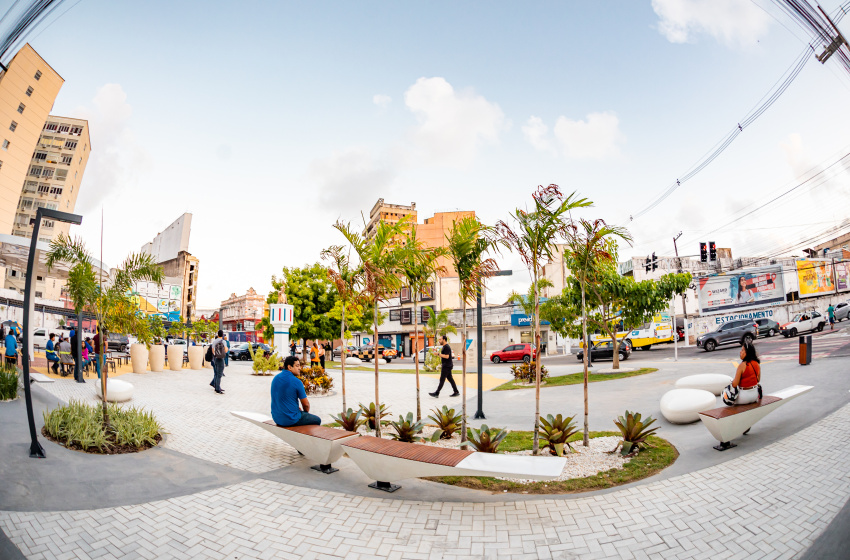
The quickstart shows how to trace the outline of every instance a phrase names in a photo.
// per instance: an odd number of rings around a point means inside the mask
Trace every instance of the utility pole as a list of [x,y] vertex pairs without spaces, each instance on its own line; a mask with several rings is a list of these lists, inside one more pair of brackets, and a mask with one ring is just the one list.
[[[682,298],[684,321],[684,346],[689,347],[689,335],[688,320],[686,304],[686,293],[682,293]],[[673,239],[675,255],[677,260],[677,265],[679,274],[683,272],[682,264],[678,254],[677,244],[676,241],[682,234],[681,230]],[[677,332],[675,335],[677,339]]]

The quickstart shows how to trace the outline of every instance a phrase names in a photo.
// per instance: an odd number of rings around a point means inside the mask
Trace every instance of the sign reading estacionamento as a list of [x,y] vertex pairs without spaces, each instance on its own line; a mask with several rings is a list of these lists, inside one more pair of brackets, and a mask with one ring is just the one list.
[[785,299],[785,293],[780,265],[750,269],[745,271],[736,271],[698,279],[699,302],[701,314],[716,314],[781,304]]
[[809,297],[823,295],[836,292],[833,277],[833,267],[831,262],[823,261],[798,260],[796,264],[799,284],[799,291],[800,297]]

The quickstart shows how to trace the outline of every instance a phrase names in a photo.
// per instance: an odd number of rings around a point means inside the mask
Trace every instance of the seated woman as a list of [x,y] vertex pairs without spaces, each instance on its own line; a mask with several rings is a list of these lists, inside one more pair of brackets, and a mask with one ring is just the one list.
[[760,392],[759,387],[761,374],[760,367],[760,362],[754,346],[750,341],[741,346],[740,357],[742,361],[737,368],[735,376],[731,384],[732,388],[737,389],[737,397],[732,398],[725,390],[723,396],[724,403],[731,406],[749,404],[757,402],[760,398]]

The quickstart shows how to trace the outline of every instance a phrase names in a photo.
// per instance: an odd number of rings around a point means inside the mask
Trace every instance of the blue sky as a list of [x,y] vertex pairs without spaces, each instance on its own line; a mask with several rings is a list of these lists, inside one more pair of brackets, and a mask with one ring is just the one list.
[[[212,307],[232,292],[268,291],[271,273],[316,261],[322,248],[343,240],[331,226],[336,219],[359,221],[379,197],[398,204],[416,201],[421,220],[436,211],[473,208],[485,222],[494,223],[528,201],[535,185],[553,183],[592,199],[597,205],[584,214],[621,224],[691,166],[744,116],[802,52],[806,34],[767,0],[683,0],[572,2],[167,2],[127,3],[65,0],[73,9],[29,38],[34,47],[66,80],[53,112],[90,119],[93,151],[76,209],[86,216],[77,231],[94,247],[99,239],[99,208],[105,212],[104,260],[113,264],[137,249],[185,210],[194,213],[190,250],[201,259],[199,304]],[[622,247],[621,256],[672,253],[671,235],[683,229],[681,253],[694,254],[703,233],[733,218],[739,210],[779,192],[805,170],[848,150],[850,77],[836,66],[811,61],[786,93],[715,162],[648,215],[628,225],[635,237],[634,248]],[[848,216],[848,184],[843,173],[827,185],[713,235],[710,239],[744,257],[831,226]],[[520,274],[494,285],[491,300],[501,300],[509,289],[525,290],[528,276]],[[503,256],[502,266],[520,269],[518,258]]]

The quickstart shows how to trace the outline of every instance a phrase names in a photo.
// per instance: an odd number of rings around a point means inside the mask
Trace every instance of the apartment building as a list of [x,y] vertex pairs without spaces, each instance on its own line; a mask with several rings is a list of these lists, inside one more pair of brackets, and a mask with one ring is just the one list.
[[227,300],[221,301],[220,322],[225,331],[245,331],[248,340],[255,341],[261,333],[257,332],[257,325],[265,315],[267,306],[265,295],[257,293],[252,287],[245,294],[240,296],[233,292]]
[[370,211],[370,216],[369,221],[364,230],[363,234],[366,238],[370,238],[374,235],[379,222],[384,222],[394,224],[409,216],[411,223],[417,223],[417,218],[416,203],[414,202],[409,206],[385,203],[384,198],[379,198]]

